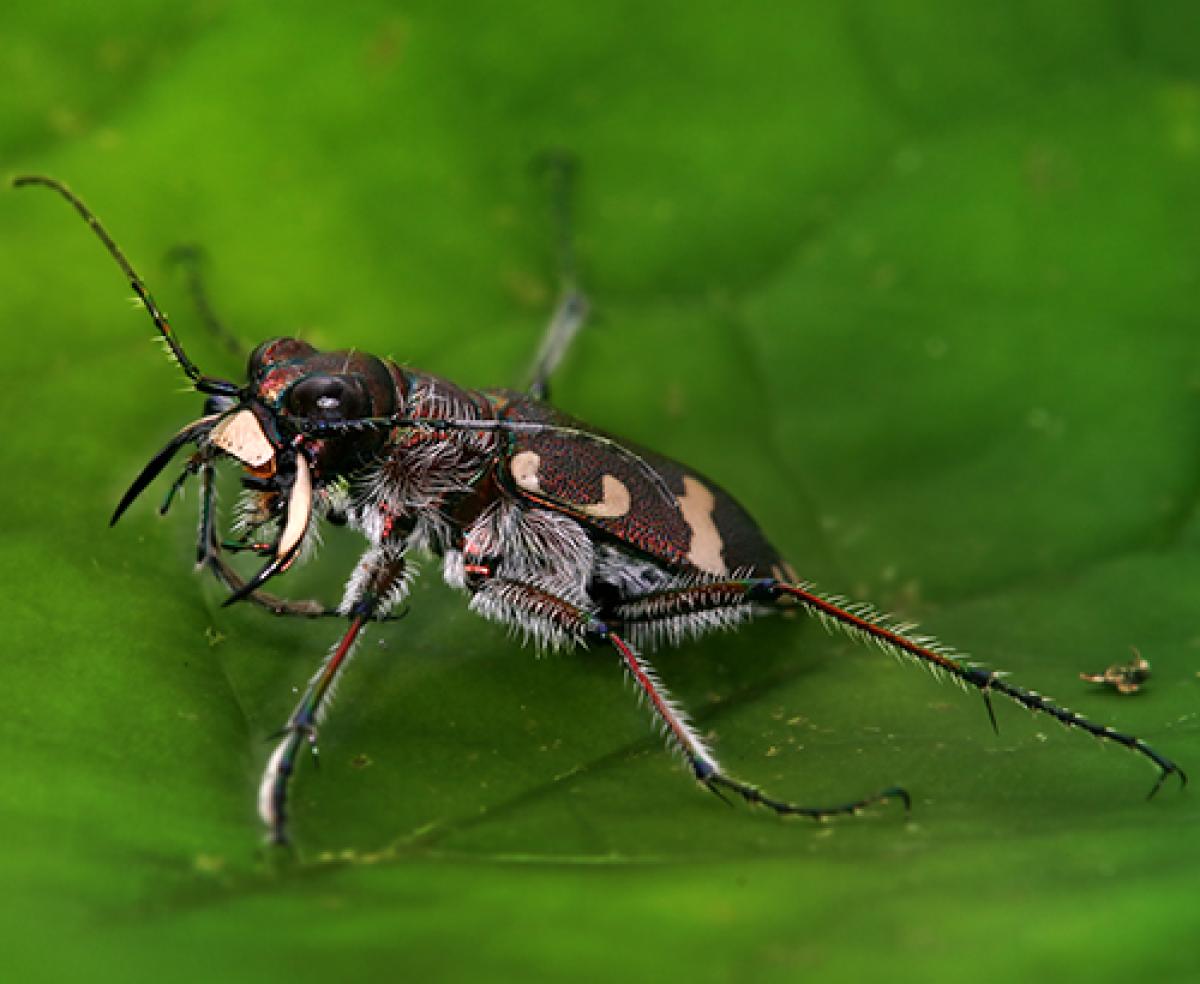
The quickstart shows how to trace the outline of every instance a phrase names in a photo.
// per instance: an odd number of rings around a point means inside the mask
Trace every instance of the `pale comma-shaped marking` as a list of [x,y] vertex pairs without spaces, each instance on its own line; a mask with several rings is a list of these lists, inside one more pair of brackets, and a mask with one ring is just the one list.
[[723,555],[724,544],[713,515],[715,500],[713,493],[701,482],[690,476],[683,476],[684,494],[675,496],[684,518],[692,532],[688,560],[701,569],[717,575],[727,575],[729,571]]
[[[632,504],[631,495],[626,485],[610,474],[604,474],[601,480],[602,495],[600,501],[593,503],[571,502],[572,506],[586,515],[600,519],[616,519],[628,514]],[[510,463],[510,470],[518,487],[534,493],[542,491],[538,475],[541,460],[539,455],[532,451],[523,451],[514,455]]]
[[534,451],[522,451],[512,457],[510,464],[510,471],[518,487],[533,492],[540,492],[540,486],[538,475],[538,471],[540,464],[540,456]]

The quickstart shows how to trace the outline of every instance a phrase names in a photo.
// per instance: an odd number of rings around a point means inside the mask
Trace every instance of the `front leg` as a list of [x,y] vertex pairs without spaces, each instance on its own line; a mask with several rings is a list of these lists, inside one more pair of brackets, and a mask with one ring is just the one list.
[[317,729],[327,713],[338,678],[349,662],[356,643],[367,623],[384,615],[407,595],[408,582],[403,543],[373,547],[360,561],[349,581],[339,612],[349,620],[348,628],[321,665],[279,735],[281,740],[270,757],[260,784],[258,803],[260,816],[268,828],[270,842],[285,845],[288,841],[286,828],[288,787],[302,747],[307,745],[315,759],[317,752]]

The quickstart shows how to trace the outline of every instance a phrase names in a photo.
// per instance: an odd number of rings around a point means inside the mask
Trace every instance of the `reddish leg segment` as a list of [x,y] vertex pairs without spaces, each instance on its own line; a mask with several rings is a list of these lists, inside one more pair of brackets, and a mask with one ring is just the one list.
[[909,794],[901,787],[891,787],[878,793],[850,803],[831,807],[806,807],[769,797],[757,788],[723,773],[718,763],[669,697],[646,662],[623,640],[609,630],[607,640],[618,650],[632,676],[650,700],[655,711],[666,726],[669,733],[687,756],[697,778],[722,799],[721,790],[726,789],[736,793],[750,803],[763,805],[782,815],[796,815],[821,820],[838,815],[855,814],[871,805],[894,799],[900,799],[908,810],[911,805]]
[[286,843],[287,797],[289,783],[301,749],[306,743],[315,759],[317,755],[317,725],[336,680],[348,662],[354,646],[367,620],[366,615],[357,615],[351,622],[344,635],[313,678],[281,734],[282,738],[269,760],[260,785],[258,804],[260,817],[269,828],[271,842],[279,844]]
[[815,819],[855,813],[872,804],[895,798],[909,804],[908,794],[897,786],[847,804],[830,807],[806,807],[769,797],[758,789],[724,773],[712,752],[688,721],[685,713],[671,698],[644,657],[637,653],[627,639],[613,631],[610,626],[579,606],[535,586],[503,578],[494,578],[483,582],[472,606],[479,613],[507,624],[540,624],[542,630],[532,630],[543,639],[584,641],[588,639],[607,642],[617,651],[630,675],[648,699],[672,744],[682,753],[697,779],[720,797],[722,789],[735,792],[748,802],[761,804],[781,814],[806,816]]
[[327,712],[341,674],[349,663],[356,643],[365,625],[397,603],[406,587],[405,566],[401,547],[389,549],[378,548],[363,561],[351,577],[343,612],[350,620],[347,630],[317,671],[280,734],[281,739],[269,760],[260,783],[258,803],[260,816],[269,829],[269,839],[276,844],[287,844],[287,800],[290,780],[295,770],[301,748],[307,744],[315,758],[317,754],[317,729]]
[[770,578],[724,580],[653,593],[614,606],[615,621],[626,628],[651,634],[673,627],[673,631],[687,633],[689,619],[703,613],[742,609],[748,606],[801,607],[818,617],[827,628],[836,628],[894,654],[912,657],[980,691],[994,727],[996,723],[990,700],[991,693],[1000,693],[1031,711],[1046,714],[1067,727],[1080,729],[1099,739],[1119,744],[1152,761],[1160,773],[1148,796],[1153,798],[1168,776],[1175,775],[1186,785],[1186,775],[1180,768],[1141,739],[1104,726],[1057,704],[1040,694],[1009,683],[997,672],[972,665],[965,657],[931,637],[913,634],[916,626],[899,622],[867,605],[819,593],[809,585],[789,583]]

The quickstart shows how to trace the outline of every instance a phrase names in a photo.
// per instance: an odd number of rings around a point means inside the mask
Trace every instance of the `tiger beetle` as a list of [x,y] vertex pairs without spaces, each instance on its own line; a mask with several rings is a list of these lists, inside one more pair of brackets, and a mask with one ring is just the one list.
[[[347,627],[318,669],[280,733],[261,780],[257,808],[272,842],[287,843],[288,789],[303,747],[316,752],[318,727],[327,716],[332,695],[368,623],[383,620],[407,597],[413,575],[410,554],[430,554],[440,559],[444,581],[467,594],[471,611],[508,627],[541,649],[610,646],[699,783],[723,799],[727,792],[780,813],[822,820],[896,798],[909,808],[909,793],[897,786],[836,806],[806,806],[776,798],[726,772],[682,709],[669,695],[644,653],[741,624],[766,611],[804,610],[829,627],[942,672],[981,693],[994,728],[993,693],[1148,758],[1160,771],[1151,798],[1172,773],[1186,784],[1184,771],[1141,739],[1098,724],[965,659],[954,650],[870,606],[822,593],[796,576],[745,510],[718,485],[681,463],[610,436],[551,407],[547,384],[586,317],[587,303],[574,275],[565,205],[561,208],[563,289],[524,390],[477,390],[352,349],[324,352],[295,337],[270,338],[251,352],[245,384],[204,375],[189,358],[142,279],[89,208],[61,182],[41,175],[15,177],[15,186],[39,185],[57,192],[83,217],[125,276],[190,385],[205,398],[204,415],[180,429],[139,473],[114,510],[113,524],[184,447],[194,447],[161,510],[189,478],[201,486],[197,561],[231,592],[223,604],[248,601],[279,615],[342,617]],[[263,586],[307,557],[321,520],[351,526],[368,541],[336,608],[269,595]],[[229,458],[241,467],[242,492],[232,538],[219,536],[214,498],[216,465]],[[226,558],[234,550],[258,555],[264,563],[246,578]]]

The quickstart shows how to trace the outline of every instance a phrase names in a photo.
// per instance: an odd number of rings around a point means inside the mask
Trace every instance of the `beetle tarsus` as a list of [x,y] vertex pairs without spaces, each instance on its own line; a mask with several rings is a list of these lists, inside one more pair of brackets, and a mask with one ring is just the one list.
[[701,785],[725,804],[731,808],[735,807],[734,802],[722,792],[720,788],[716,783],[712,782],[711,774],[707,779],[700,780]]
[[983,690],[981,694],[994,734],[999,737],[1000,731],[994,708],[990,694],[987,690]]
[[731,790],[751,804],[765,806],[781,816],[790,815],[801,816],[820,821],[841,815],[856,815],[871,806],[898,799],[903,803],[906,813],[911,812],[911,797],[906,790],[898,786],[889,787],[876,794],[845,804],[829,807],[807,807],[773,798],[765,794],[757,787],[716,772],[704,782],[714,793],[721,787]]
[[1158,766],[1160,771],[1156,781],[1147,795],[1147,801],[1152,800],[1162,787],[1167,779],[1172,775],[1178,775],[1181,790],[1188,785],[1188,777],[1184,770],[1172,761],[1166,758],[1144,743],[1138,740],[1137,750],[1151,759]]

